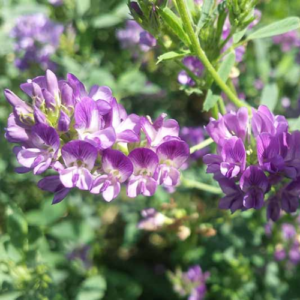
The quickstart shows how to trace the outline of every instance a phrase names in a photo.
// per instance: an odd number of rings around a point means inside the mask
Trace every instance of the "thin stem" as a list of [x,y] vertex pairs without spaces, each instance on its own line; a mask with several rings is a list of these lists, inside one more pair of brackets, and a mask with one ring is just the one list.
[[228,84],[234,94],[237,95],[237,92],[235,87],[231,79],[229,79],[228,82]]
[[194,154],[193,153],[206,147],[213,143],[213,140],[210,138],[207,139],[197,145],[194,146],[190,148],[190,154]]
[[223,100],[221,98],[218,102],[219,106],[219,109],[222,115],[225,115],[226,113],[226,108]]
[[238,107],[244,107],[246,106],[251,113],[251,106],[244,102],[240,101],[236,95],[233,94],[231,90],[222,79],[212,65],[200,45],[199,40],[194,32],[193,28],[187,9],[186,5],[185,0],[177,0],[177,4],[179,13],[185,26],[187,33],[190,39],[192,48],[198,57],[202,62],[215,81],[228,97],[230,101],[234,103]]
[[218,195],[222,193],[222,191],[220,188],[203,183],[195,181],[190,179],[184,178],[182,178],[181,181],[182,185],[188,188],[194,188],[208,192],[214,194],[218,194]]
[[211,115],[212,113],[213,118],[218,119],[219,110],[218,103],[217,103],[212,107],[211,111]]

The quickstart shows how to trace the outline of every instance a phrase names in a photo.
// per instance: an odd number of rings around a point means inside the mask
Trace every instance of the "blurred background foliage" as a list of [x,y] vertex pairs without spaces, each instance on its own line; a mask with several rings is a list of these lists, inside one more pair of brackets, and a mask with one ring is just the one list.
[[[131,300],[138,299],[179,299],[166,275],[167,270],[173,271],[178,267],[186,270],[190,265],[199,264],[203,270],[210,272],[207,299],[221,299],[242,300],[300,299],[299,290],[300,267],[285,260],[277,261],[274,256],[279,247],[288,246],[282,237],[281,223],[292,223],[300,233],[299,225],[295,216],[286,216],[273,226],[271,234],[266,231],[266,219],[264,211],[252,211],[231,215],[218,209],[218,196],[205,192],[181,187],[172,195],[161,189],[151,198],[128,199],[124,190],[114,202],[106,203],[98,196],[78,192],[70,194],[61,204],[51,206],[51,195],[41,191],[36,186],[37,179],[29,174],[19,175],[14,172],[16,160],[12,154],[12,147],[4,140],[4,131],[10,108],[2,95],[0,101],[0,269],[0,300],[27,299]],[[65,28],[58,51],[51,57],[57,65],[56,73],[61,77],[65,77],[67,72],[73,73],[89,87],[95,84],[110,86],[118,100],[132,113],[156,116],[163,112],[178,120],[181,126],[204,126],[210,116],[201,111],[203,99],[198,93],[187,94],[177,82],[177,75],[180,69],[175,63],[156,64],[157,57],[163,52],[158,48],[134,58],[129,50],[122,49],[115,32],[122,27],[129,16],[125,0],[65,0],[62,6],[53,6],[48,1],[30,0],[0,0],[0,90],[7,88],[17,92],[19,84],[44,73],[37,65],[21,73],[15,66],[13,42],[9,34],[18,17],[27,14],[42,12],[55,21],[64,24]],[[297,62],[300,48],[294,48],[284,53],[270,38],[249,43],[244,61],[240,63],[236,86],[239,93],[243,93],[248,101],[257,106],[263,96],[266,101],[272,96],[275,111],[295,120],[299,115],[300,66]],[[183,218],[181,223],[191,231],[187,236],[171,227],[155,232],[140,231],[137,227],[141,210],[149,206]],[[261,2],[258,6],[262,13],[261,25],[286,17],[300,14],[300,4],[293,0],[270,0]],[[199,181],[212,183],[200,159],[191,165],[185,176]],[[262,81],[263,91],[254,84]]]

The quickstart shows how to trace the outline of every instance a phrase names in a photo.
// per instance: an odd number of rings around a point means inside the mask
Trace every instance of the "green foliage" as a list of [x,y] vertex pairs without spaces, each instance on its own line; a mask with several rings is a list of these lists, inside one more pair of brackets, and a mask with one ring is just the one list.
[[257,30],[250,34],[247,38],[247,40],[259,39],[264,38],[270,37],[282,34],[299,28],[300,26],[300,19],[297,17],[292,17],[282,20],[278,21]]
[[[128,300],[179,299],[167,275],[169,270],[174,271],[179,267],[183,270],[196,263],[211,274],[207,284],[207,299],[253,300],[299,299],[299,266],[288,266],[274,260],[274,251],[280,243],[280,225],[284,222],[298,224],[295,217],[284,216],[274,228],[271,238],[265,235],[266,217],[263,210],[231,213],[219,209],[220,190],[211,176],[207,175],[201,159],[192,163],[182,176],[192,180],[171,194],[162,188],[151,198],[128,199],[123,189],[118,199],[106,204],[101,197],[73,191],[63,202],[53,206],[51,195],[38,189],[36,185],[39,177],[29,174],[16,174],[14,170],[17,165],[12,148],[3,137],[10,108],[2,95],[0,101],[0,229],[0,300],[71,300],[121,299]],[[183,126],[204,126],[210,118],[208,111],[220,101],[221,92],[206,71],[194,88],[179,87],[177,77],[182,68],[178,63],[186,56],[192,55],[185,26],[176,12],[176,1],[162,2],[150,24],[150,13],[146,15],[143,26],[156,27],[156,32],[163,42],[154,49],[145,53],[136,48],[137,55],[132,55],[132,49],[122,49],[115,33],[124,26],[125,19],[130,18],[126,0],[65,0],[63,6],[52,7],[46,0],[0,0],[0,87],[18,91],[20,84],[31,78],[42,75],[44,71],[37,67],[21,73],[14,65],[15,56],[12,40],[9,33],[17,17],[29,13],[43,12],[56,21],[73,27],[75,34],[64,32],[59,50],[52,58],[57,64],[57,75],[63,79],[68,71],[73,73],[90,87],[95,84],[110,86],[116,99],[132,113],[157,116],[164,111]],[[246,34],[247,17],[235,30],[231,47],[217,57],[224,18],[220,22],[218,31],[211,30],[216,16],[228,14],[222,5],[215,5],[216,1],[204,0],[204,7],[191,14],[194,28],[203,39],[206,53],[224,81],[237,81],[236,90],[237,94],[245,93],[247,102],[254,106],[265,104],[277,114],[285,114],[293,130],[300,130],[299,108],[298,103],[300,88],[300,66],[295,63],[299,50],[295,49],[285,53],[269,39],[264,39],[299,27],[299,19],[291,16],[300,14],[299,4],[295,1],[278,0],[262,1],[258,8],[264,13],[260,27]],[[180,220],[179,224],[190,229],[190,235],[182,240],[175,225],[156,232],[145,232],[137,228],[141,210],[152,207]],[[247,51],[243,63],[235,63],[234,47],[248,41]],[[154,2],[139,0],[147,11]],[[292,102],[287,108],[282,105],[284,96]],[[261,89],[254,83],[260,79],[265,86]],[[189,7],[196,7],[193,1],[189,1]],[[27,96],[17,92],[25,101]]]

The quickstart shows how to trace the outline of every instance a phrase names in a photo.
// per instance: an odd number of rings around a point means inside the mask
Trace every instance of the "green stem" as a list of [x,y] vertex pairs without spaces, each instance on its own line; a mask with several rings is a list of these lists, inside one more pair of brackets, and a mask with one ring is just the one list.
[[225,115],[226,113],[226,108],[223,100],[221,98],[218,102],[219,106],[219,109],[222,115]]
[[[218,103],[217,103],[212,107],[211,112],[211,113],[214,119],[218,119],[219,110]],[[220,100],[218,101],[223,101],[221,100]]]
[[194,154],[193,153],[206,147],[213,143],[213,140],[211,138],[207,138],[209,139],[205,140],[197,145],[194,146],[190,148],[190,154]]
[[210,62],[205,53],[202,49],[200,45],[199,40],[194,31],[188,12],[186,5],[185,0],[176,0],[177,4],[179,13],[182,19],[182,21],[185,26],[188,35],[190,39],[193,50],[204,65],[215,81],[228,97],[230,101],[234,103],[238,107],[247,107],[251,113],[251,106],[244,102],[239,100],[237,96],[233,94],[230,88],[229,88],[219,75]]
[[220,188],[203,183],[195,181],[190,179],[182,178],[181,181],[183,186],[187,187],[188,188],[194,188],[208,192],[214,194],[218,194],[218,195],[222,193],[222,191]]

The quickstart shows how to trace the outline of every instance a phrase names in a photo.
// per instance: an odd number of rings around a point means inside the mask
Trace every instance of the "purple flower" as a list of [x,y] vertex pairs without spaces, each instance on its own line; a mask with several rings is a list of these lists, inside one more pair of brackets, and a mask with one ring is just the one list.
[[149,33],[146,31],[144,31],[140,33],[140,41],[139,39],[141,49],[146,52],[147,51],[156,46],[157,42],[155,38]]
[[283,190],[281,194],[281,206],[284,211],[288,213],[293,213],[297,210],[299,205],[300,189],[300,180],[299,178],[287,185]]
[[191,290],[189,292],[190,296],[189,294],[188,300],[200,300],[204,299],[206,292],[206,282],[209,276],[209,273],[207,272],[204,273],[199,265],[195,265],[195,266],[190,267],[187,272],[183,273],[183,279],[184,285],[186,285],[191,286]]
[[121,44],[122,49],[128,49],[133,51],[133,56],[138,56],[138,52],[136,49],[138,45],[139,50],[146,52],[150,50],[151,48],[155,47],[157,42],[156,40],[152,35],[145,31],[143,29],[137,22],[133,20],[128,20],[126,24],[125,28],[117,31],[116,35]]
[[82,190],[89,190],[92,186],[93,180],[92,176],[90,172],[94,166],[97,156],[97,149],[92,145],[84,141],[71,141],[63,146],[61,151],[62,155],[66,168],[60,171],[60,179],[63,185],[67,188],[71,188],[76,187]]
[[287,52],[291,50],[293,48],[299,47],[300,45],[300,39],[297,31],[292,31],[276,36],[274,36],[273,39],[274,44],[276,44],[281,45],[281,49],[283,52]]
[[240,186],[243,192],[247,193],[244,198],[243,204],[247,209],[251,208],[260,209],[264,204],[264,195],[269,191],[269,185],[267,177],[264,173],[259,167],[255,166],[249,166],[244,172],[240,180]]
[[265,132],[257,136],[257,153],[259,164],[262,168],[264,170],[270,173],[274,173],[283,172],[285,168],[285,163],[284,158],[286,150],[283,144],[282,140],[284,137],[283,135],[279,135],[273,136],[270,134]]
[[60,37],[63,31],[63,26],[55,23],[50,20],[43,14],[35,14],[29,15],[22,16],[17,19],[15,27],[11,30],[11,35],[15,40],[15,50],[18,57],[15,62],[17,67],[22,70],[28,69],[33,64],[39,64],[43,69],[52,68],[54,67],[54,63],[50,59],[52,54],[54,54],[59,45]]
[[221,151],[221,155],[207,154],[203,159],[204,163],[208,164],[207,173],[213,173],[216,180],[220,179],[224,177],[231,178],[237,177],[237,176],[242,174],[245,169],[246,163],[246,153],[245,148],[243,142],[240,138],[234,137],[229,138],[231,139],[226,140]]
[[127,195],[132,198],[137,196],[137,195],[141,194],[145,196],[151,196],[155,193],[158,183],[153,177],[159,162],[158,156],[152,150],[145,148],[137,148],[130,153],[129,157],[133,165],[134,171],[133,169],[133,174],[129,179],[127,190]]
[[220,165],[221,174],[228,178],[232,178],[235,177],[240,174],[245,170],[246,162],[246,154],[244,145],[241,139],[236,137],[233,137],[228,140],[227,140],[223,146],[222,150],[222,154],[221,154],[223,162]]
[[97,194],[101,193],[104,199],[109,202],[118,196],[120,192],[121,187],[121,183],[125,182],[131,175],[133,171],[133,166],[129,158],[119,151],[110,149],[108,149],[103,152],[102,157],[102,166],[101,171],[99,176],[94,179],[93,184],[91,189],[91,193]]
[[300,261],[300,246],[298,242],[296,240],[295,242],[291,248],[288,254],[289,256],[290,261],[295,265],[297,265]]
[[290,240],[294,238],[296,234],[296,230],[294,226],[291,224],[285,223],[281,226],[283,238],[286,240]]
[[166,120],[165,119],[167,115],[166,114],[162,114],[152,123],[150,122],[148,118],[144,117],[141,118],[141,126],[146,136],[147,141],[149,146],[153,147],[157,147],[158,146],[163,142],[169,139],[178,139],[179,133],[179,127],[178,122],[172,119]]
[[[183,64],[193,73],[198,77],[201,77],[204,71],[204,67],[202,63],[197,57],[190,56],[183,58]],[[178,82],[183,85],[194,86],[195,84],[194,80],[191,78],[185,70],[183,70],[179,73],[178,78]]]
[[32,126],[31,137],[32,148],[23,148],[18,151],[17,156],[18,162],[23,166],[29,169],[33,169],[34,174],[40,174],[47,170],[51,166],[52,160],[56,158],[59,148],[60,144],[59,137],[55,129],[51,127],[44,124],[40,124]]
[[286,257],[286,253],[285,249],[284,249],[281,247],[277,247],[275,253],[274,252],[274,257],[276,261],[281,261],[285,259]]
[[162,144],[156,149],[156,153],[159,159],[159,165],[155,172],[154,177],[160,185],[164,185],[168,187],[178,186],[180,179],[180,173],[178,169],[182,166],[189,156],[189,146],[183,141],[173,140],[171,141],[167,141]]
[[67,259],[71,261],[78,260],[80,260],[83,264],[86,269],[88,269],[92,266],[92,262],[89,256],[91,248],[89,245],[80,245],[82,246],[78,246],[72,250],[72,251],[67,254]]
[[267,106],[263,105],[259,106],[258,110],[253,110],[252,124],[251,122],[253,132],[255,137],[256,137],[260,134],[265,132],[270,134],[273,135],[285,132],[289,131],[288,130],[288,123],[284,117],[282,116],[274,116],[268,108]]
[[48,2],[54,6],[61,6],[63,4],[63,0],[48,0]]
[[241,138],[244,142],[248,129],[248,112],[246,108],[241,108],[236,112],[230,112],[224,116],[220,115],[218,120],[211,118],[209,123],[206,128],[207,131],[210,136],[218,145],[222,147],[226,140],[234,136]]
[[112,109],[108,117],[108,123],[115,128],[116,136],[116,142],[134,143],[140,141],[140,132],[141,128],[140,121],[141,118],[135,114],[127,115],[126,111],[122,105],[117,103],[116,99],[112,99],[111,102]]
[[141,229],[148,231],[155,231],[159,229],[164,225],[167,218],[166,217],[166,216],[159,212],[158,212],[153,208],[149,208],[144,210],[141,212],[143,218],[138,224],[138,228]]
[[267,213],[267,219],[270,220],[270,219],[274,222],[278,220],[280,218],[281,210],[280,203],[280,199],[277,198],[279,197],[272,197],[272,198],[268,200]]
[[24,144],[30,140],[30,135],[31,129],[26,126],[23,125],[18,119],[15,114],[11,113],[8,119],[7,127],[5,129],[5,138],[11,143],[22,143]]
[[244,193],[238,185],[231,179],[224,178],[226,179],[221,179],[219,182],[221,188],[225,195],[225,197],[221,198],[219,204],[219,208],[222,209],[230,209],[233,214],[236,210],[242,209],[245,210],[245,208],[243,204],[245,194]]
[[38,187],[43,190],[51,192],[55,194],[53,200],[52,204],[56,204],[61,202],[67,195],[70,191],[71,190],[67,188],[62,184],[58,175],[52,175],[54,176],[49,176],[42,179],[38,182]]
[[[134,197],[140,194],[150,196],[154,194],[158,184],[166,185],[172,187],[179,183],[180,173],[179,169],[188,157],[189,151],[187,144],[178,138],[179,130],[178,123],[174,120],[165,120],[166,114],[162,115],[152,123],[148,118],[126,113],[125,109],[113,96],[112,92],[109,87],[95,85],[88,92],[82,82],[75,76],[71,74],[67,74],[67,80],[58,80],[55,74],[48,69],[45,76],[40,76],[21,84],[21,90],[32,99],[32,103],[28,104],[9,90],[5,90],[5,97],[13,109],[13,113],[9,116],[5,136],[8,141],[19,144],[13,149],[21,166],[15,170],[20,173],[25,173],[33,170],[33,174],[40,174],[51,168],[57,175],[44,178],[38,184],[41,189],[55,193],[53,204],[62,201],[71,188],[77,187],[82,190],[88,190],[95,195],[101,193],[105,201],[110,201],[118,196],[122,186],[128,179],[127,192],[130,197]],[[146,135],[141,135],[142,129]],[[144,146],[151,148],[140,148]]]
[[74,115],[75,121],[75,127],[78,133],[79,139],[86,141],[90,143],[98,149],[101,150],[106,149],[112,146],[116,140],[116,136],[115,131],[113,127],[109,127],[105,128],[105,123],[103,118],[101,115],[101,111],[98,106],[97,102],[88,97],[84,97],[76,106]]

